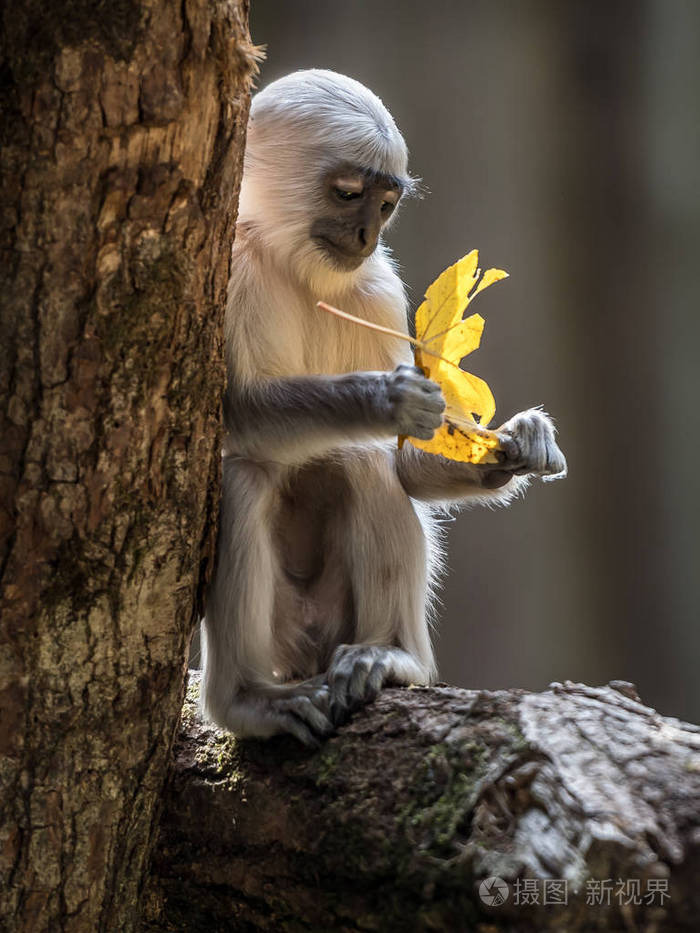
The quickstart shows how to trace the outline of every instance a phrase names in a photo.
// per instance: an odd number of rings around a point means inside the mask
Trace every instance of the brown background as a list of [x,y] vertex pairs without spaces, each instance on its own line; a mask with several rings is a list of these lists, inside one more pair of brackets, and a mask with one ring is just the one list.
[[407,204],[390,238],[416,305],[424,288],[442,268],[476,245],[485,264],[505,267],[512,277],[480,297],[477,309],[487,317],[486,340],[469,367],[491,383],[502,418],[541,401],[556,419],[571,471],[566,482],[533,486],[526,499],[506,511],[472,510],[447,526],[450,570],[444,590],[438,649],[442,678],[464,686],[541,688],[552,680],[579,679],[598,684],[617,677],[637,682],[642,698],[666,713],[700,720],[699,647],[698,440],[700,233],[700,4],[691,0],[600,2],[362,0],[355,2],[253,0],[252,38],[269,46],[260,85],[299,67],[328,67],[359,78],[382,97],[409,141],[412,169],[430,190],[424,201]]

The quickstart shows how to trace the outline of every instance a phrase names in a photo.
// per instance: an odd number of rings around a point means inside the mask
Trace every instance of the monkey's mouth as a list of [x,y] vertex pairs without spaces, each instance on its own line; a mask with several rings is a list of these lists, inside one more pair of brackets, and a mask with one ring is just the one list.
[[329,239],[321,235],[313,236],[314,241],[319,245],[327,257],[331,259],[333,265],[345,271],[352,271],[358,268],[367,257],[346,251]]

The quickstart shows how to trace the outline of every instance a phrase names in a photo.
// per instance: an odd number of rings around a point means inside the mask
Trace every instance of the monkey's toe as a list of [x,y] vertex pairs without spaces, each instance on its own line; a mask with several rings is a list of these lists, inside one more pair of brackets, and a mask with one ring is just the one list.
[[386,681],[388,668],[382,649],[376,646],[362,646],[340,645],[335,652],[329,668],[328,679],[331,694],[329,715],[335,726],[340,725],[347,721],[353,712],[374,700]]
[[[332,734],[335,730],[334,724],[325,711],[317,706],[310,695],[300,695],[279,701],[280,712],[284,718],[286,730],[290,732],[305,744],[316,748],[320,743],[319,738],[325,738]],[[327,689],[319,688],[319,696],[314,699],[320,699],[321,691],[326,695],[321,704],[328,706]]]

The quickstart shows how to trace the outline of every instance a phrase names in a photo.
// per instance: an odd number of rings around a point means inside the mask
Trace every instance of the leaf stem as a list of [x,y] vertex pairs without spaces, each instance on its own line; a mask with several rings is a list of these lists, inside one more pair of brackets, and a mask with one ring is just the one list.
[[355,316],[330,305],[323,301],[318,301],[316,306],[321,309],[342,318],[371,329],[376,330],[394,337],[405,340],[422,349],[425,349],[423,343],[407,334],[366,320]]
[[460,366],[437,353],[425,342],[417,339],[403,332],[374,323],[345,312],[323,301],[317,301],[317,307],[336,316],[357,324],[409,342],[424,353],[445,363],[463,372]]

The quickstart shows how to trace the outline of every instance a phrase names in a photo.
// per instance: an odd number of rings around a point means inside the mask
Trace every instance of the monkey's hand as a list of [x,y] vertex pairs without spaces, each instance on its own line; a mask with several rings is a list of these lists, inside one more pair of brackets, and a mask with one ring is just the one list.
[[517,414],[497,429],[501,449],[497,453],[500,461],[498,465],[483,465],[482,485],[486,488],[496,489],[508,482],[513,475],[524,475],[529,474],[541,476],[545,481],[565,477],[567,470],[566,460],[555,439],[555,429],[549,416],[537,407]]
[[429,440],[441,423],[445,404],[440,387],[434,382],[426,378],[418,367],[407,365],[401,365],[396,369],[383,377],[385,388],[385,403],[384,407],[394,433]]
[[398,647],[341,644],[334,651],[326,677],[330,692],[330,717],[335,726],[344,723],[352,712],[375,699],[382,687],[388,684],[403,685],[428,682],[427,676],[416,660],[406,651]]

